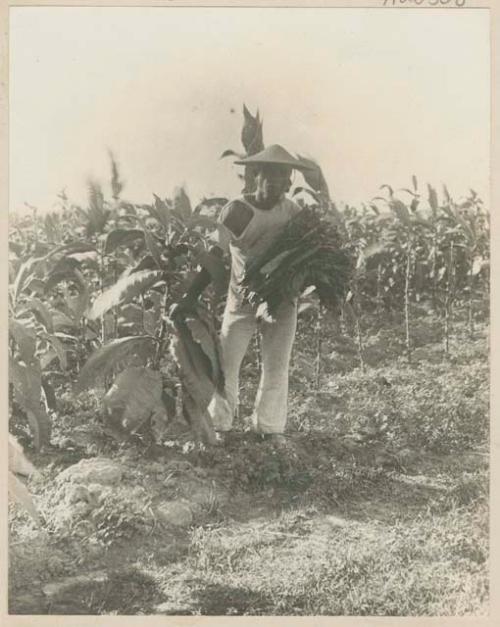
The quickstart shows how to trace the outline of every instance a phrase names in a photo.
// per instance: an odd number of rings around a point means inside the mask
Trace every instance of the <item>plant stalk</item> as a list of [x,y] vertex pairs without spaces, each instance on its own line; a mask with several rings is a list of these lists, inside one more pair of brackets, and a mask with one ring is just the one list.
[[[100,263],[99,264],[99,288],[101,295],[104,291],[104,269],[105,259],[103,247],[102,243],[99,254]],[[101,342],[103,346],[106,340],[105,323],[105,313],[101,317]]]
[[254,341],[254,347],[256,363],[256,366],[259,372],[260,372],[262,366],[261,357],[261,333],[259,328],[257,328],[257,330],[254,336],[253,343]]
[[471,254],[469,261],[468,284],[469,282],[468,308],[468,321],[469,339],[474,340],[474,312],[473,289],[474,278],[473,275],[473,259]]
[[452,302],[452,289],[454,277],[454,242],[451,240],[449,255],[448,274],[446,287],[445,300],[445,339],[445,352],[446,356],[449,356],[449,340],[451,328]]
[[354,300],[353,307],[353,311],[355,319],[355,328],[359,361],[362,374],[363,372],[364,374],[366,370],[363,353],[364,353],[364,349],[362,331],[360,321],[360,313],[358,287],[358,281],[356,277],[353,282],[353,296]]
[[[117,338],[118,336],[118,312],[117,307],[113,307],[113,338]],[[118,273],[116,265],[116,261],[113,264],[113,280],[115,285],[118,279]]]
[[377,311],[379,312],[383,309],[382,292],[381,288],[382,268],[380,262],[377,266],[376,287],[376,303]]
[[167,333],[168,304],[169,300],[169,290],[168,285],[165,285],[165,289],[161,305],[161,320],[158,332],[156,336],[157,340],[155,354],[153,358],[153,369],[159,369],[159,363],[162,353],[163,346]]
[[321,369],[322,339],[322,326],[323,318],[324,314],[322,305],[320,303],[318,307],[316,325],[316,349],[315,372],[315,389],[318,390],[320,389],[321,379]]
[[434,230],[432,246],[433,246],[433,250],[431,272],[432,281],[431,288],[431,295],[433,311],[436,313],[438,308],[437,305],[437,297],[436,299],[437,285],[436,269],[437,261],[437,234],[436,230]]
[[411,271],[412,243],[409,238],[408,243],[405,276],[404,298],[405,320],[405,338],[406,352],[408,363],[411,363],[412,351],[410,331],[410,293]]

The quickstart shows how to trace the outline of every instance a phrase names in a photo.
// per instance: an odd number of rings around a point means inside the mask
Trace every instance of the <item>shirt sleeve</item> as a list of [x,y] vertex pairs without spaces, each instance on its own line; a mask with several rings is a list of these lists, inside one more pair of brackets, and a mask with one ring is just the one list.
[[253,218],[254,212],[247,203],[244,203],[239,200],[235,200],[226,204],[222,209],[217,219],[217,229],[214,233],[212,239],[223,251],[227,253],[232,242],[240,238]]
[[216,230],[212,232],[209,238],[213,244],[219,247],[225,254],[229,254],[229,248],[231,240],[231,235],[227,228],[218,219],[217,221]]

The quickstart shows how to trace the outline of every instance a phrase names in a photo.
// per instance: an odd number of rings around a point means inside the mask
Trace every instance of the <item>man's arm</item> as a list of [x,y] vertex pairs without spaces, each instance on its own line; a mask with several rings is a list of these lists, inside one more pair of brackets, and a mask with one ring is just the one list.
[[[237,201],[233,201],[222,210],[219,220],[218,240],[209,250],[209,252],[219,257],[224,256],[224,247],[227,251],[231,237],[240,237],[253,217],[253,212],[248,205]],[[186,297],[196,300],[211,281],[211,276],[207,270],[203,268],[196,276],[186,294]]]
[[[186,292],[180,301],[171,308],[170,315],[172,316],[176,316],[193,310],[200,296],[212,280],[210,273],[203,267],[195,276]],[[209,253],[220,258],[222,258],[224,254],[223,250],[218,245],[214,245],[209,249]]]
[[[196,275],[183,298],[195,302],[210,283],[211,283],[212,279],[211,275],[206,268],[202,268]],[[208,252],[213,255],[222,258],[224,254],[222,249],[219,246],[215,245],[210,248]]]
[[[222,258],[225,253],[229,251],[229,245],[233,238],[239,238],[243,233],[253,217],[254,213],[248,204],[238,200],[234,200],[227,204],[222,210],[218,220],[218,228],[213,246],[209,250],[210,253]],[[210,283],[212,278],[209,272],[203,267],[197,274],[180,302],[171,309],[170,315],[176,315],[190,311],[196,307],[196,303],[201,294]]]

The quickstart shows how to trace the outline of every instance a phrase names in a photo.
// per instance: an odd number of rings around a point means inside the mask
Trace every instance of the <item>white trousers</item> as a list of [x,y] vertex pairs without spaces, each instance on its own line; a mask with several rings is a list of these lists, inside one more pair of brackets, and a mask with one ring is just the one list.
[[[282,304],[278,311],[274,322],[260,322],[262,338],[262,371],[252,418],[254,428],[261,433],[282,433],[285,429],[287,417],[288,371],[297,322],[297,302]],[[247,308],[235,309],[226,308],[223,318],[220,337],[225,378],[226,399],[215,393],[208,408],[215,429],[221,431],[230,430],[238,405],[240,367],[258,323],[254,312]]]

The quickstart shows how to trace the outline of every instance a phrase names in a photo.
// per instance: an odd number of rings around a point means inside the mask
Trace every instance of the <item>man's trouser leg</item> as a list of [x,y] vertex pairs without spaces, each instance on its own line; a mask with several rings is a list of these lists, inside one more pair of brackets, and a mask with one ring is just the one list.
[[255,313],[251,312],[238,312],[225,311],[223,318],[220,336],[225,382],[225,399],[216,393],[212,399],[208,409],[215,429],[222,431],[231,429],[234,417],[238,404],[239,380],[239,373],[242,361],[256,327]]
[[261,330],[262,336],[262,370],[253,419],[254,425],[259,432],[266,433],[283,433],[286,425],[287,415],[288,380],[288,370],[297,324],[297,303],[284,303],[277,312],[275,323],[262,322]]

